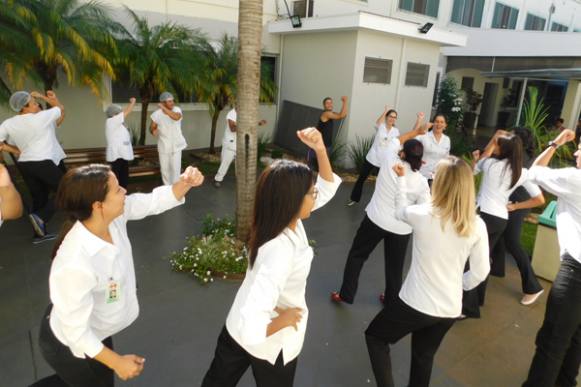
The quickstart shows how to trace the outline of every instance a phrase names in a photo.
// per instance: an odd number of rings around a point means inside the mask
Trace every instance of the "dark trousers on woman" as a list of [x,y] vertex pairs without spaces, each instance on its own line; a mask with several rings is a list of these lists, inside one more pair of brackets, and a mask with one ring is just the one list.
[[[485,300],[485,296],[488,278],[474,289],[469,291],[464,291],[463,296],[463,314],[469,317],[477,318],[480,317],[480,312],[479,307],[484,305]],[[490,252],[492,252],[500,239],[505,230],[508,220],[485,213],[481,213],[480,215],[487,227],[488,239]],[[498,276],[503,272],[504,262],[504,256],[501,263],[493,258],[496,258],[491,255],[491,269],[490,274]]]
[[[33,385],[36,387],[47,386],[92,387],[114,387],[114,372],[109,368],[95,359],[86,357],[83,359],[75,357],[71,352],[70,348],[61,343],[55,336],[50,327],[49,320],[49,316],[52,305],[47,310],[42,320],[40,329],[39,340],[39,344],[42,355],[48,364],[56,371],[58,378],[53,376],[42,380]],[[111,349],[114,347],[110,337],[103,341],[104,345]],[[60,379],[61,385],[56,379]]]
[[521,237],[522,227],[524,220],[530,212],[530,209],[525,209],[510,212],[507,224],[503,234],[493,251],[491,251],[492,261],[498,264],[496,272],[500,276],[504,277],[505,273],[505,259],[506,251],[508,251],[514,259],[521,275],[522,289],[523,293],[528,294],[533,294],[537,293],[543,289],[536,277],[531,264],[531,258],[523,249],[521,243]]
[[385,230],[374,224],[366,214],[356,234],[349,252],[344,271],[343,281],[340,292],[341,299],[349,304],[353,303],[358,286],[358,281],[360,273],[365,262],[378,244],[383,240],[384,244],[385,274],[385,304],[389,301],[397,298],[402,285],[402,279],[405,256],[409,240],[411,234],[403,235],[396,234]]
[[127,189],[129,177],[129,163],[126,159],[119,158],[111,163],[111,169],[117,178],[120,186]]
[[32,206],[28,211],[34,213],[40,217],[44,222],[48,222],[53,217],[55,210],[54,203],[49,194],[57,191],[60,181],[66,172],[66,168],[62,160],[57,167],[52,160],[44,160],[42,161],[27,161],[18,163],[18,168],[30,192],[32,199]]
[[522,385],[526,387],[568,387],[576,385],[576,380],[581,362],[581,264],[570,256],[565,253],[559,270],[548,297],[544,320],[536,339],[536,350],[528,376],[527,381]]
[[232,387],[236,386],[240,379],[249,367],[251,367],[256,383],[256,387],[292,387],[297,363],[297,358],[285,365],[283,363],[282,350],[277,359],[275,365],[270,364],[268,361],[256,358],[251,355],[240,346],[230,335],[224,326],[219,336],[214,358],[209,369],[204,378],[202,383],[202,387]]
[[398,297],[397,299],[388,304],[374,319],[365,332],[367,346],[376,382],[378,387],[394,387],[390,354],[390,345],[395,343],[408,334],[412,333],[412,352],[409,387],[425,387],[429,386],[434,357],[445,335],[454,323],[456,319],[433,317],[420,312],[410,307]]
[[359,202],[361,198],[362,193],[363,185],[369,176],[372,172],[376,172],[380,169],[365,159],[363,164],[360,170],[358,179],[355,184],[351,193],[350,200],[355,202]]

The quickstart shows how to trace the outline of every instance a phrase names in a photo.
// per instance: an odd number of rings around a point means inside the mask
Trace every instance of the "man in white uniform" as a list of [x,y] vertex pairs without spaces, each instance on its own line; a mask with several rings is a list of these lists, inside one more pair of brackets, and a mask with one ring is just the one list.
[[[220,188],[224,178],[227,173],[230,166],[236,155],[236,150],[237,112],[233,107],[228,113],[226,117],[226,125],[222,142],[221,163],[217,173],[214,179],[214,185],[216,188]],[[266,120],[262,120],[257,124],[260,126],[266,124]]]
[[187,145],[181,129],[181,122],[183,118],[181,109],[175,105],[174,99],[172,94],[168,92],[163,92],[160,97],[159,109],[152,113],[151,118],[152,121],[150,131],[158,140],[158,149],[161,173],[164,185],[170,185],[178,181],[181,173],[181,161],[182,151]]

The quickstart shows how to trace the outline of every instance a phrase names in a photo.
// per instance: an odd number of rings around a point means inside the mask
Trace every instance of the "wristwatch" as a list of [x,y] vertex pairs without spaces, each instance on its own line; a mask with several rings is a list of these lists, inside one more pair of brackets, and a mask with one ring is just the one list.
[[557,149],[559,148],[559,144],[554,141],[549,141],[548,146],[547,144],[547,148],[550,147],[554,147],[552,148]]

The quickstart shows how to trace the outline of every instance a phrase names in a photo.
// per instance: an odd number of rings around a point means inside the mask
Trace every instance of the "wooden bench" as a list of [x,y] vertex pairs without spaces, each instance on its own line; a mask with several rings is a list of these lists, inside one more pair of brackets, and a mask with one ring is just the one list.
[[[153,145],[147,145],[143,146],[134,146],[133,148],[135,159],[139,163],[130,162],[129,167],[129,177],[150,176],[160,175],[159,159],[158,156],[157,146]],[[72,168],[83,165],[94,163],[106,163],[106,148],[80,148],[78,149],[72,149],[64,150],[67,156],[64,161],[67,168]]]

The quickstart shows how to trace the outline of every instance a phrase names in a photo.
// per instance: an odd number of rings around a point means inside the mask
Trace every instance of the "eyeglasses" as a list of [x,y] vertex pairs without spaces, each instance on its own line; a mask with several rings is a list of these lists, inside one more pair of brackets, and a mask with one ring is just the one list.
[[395,115],[389,115],[388,117],[390,118],[397,119],[397,116]]

